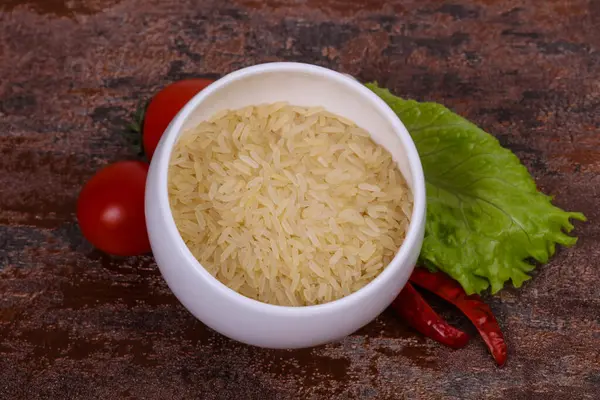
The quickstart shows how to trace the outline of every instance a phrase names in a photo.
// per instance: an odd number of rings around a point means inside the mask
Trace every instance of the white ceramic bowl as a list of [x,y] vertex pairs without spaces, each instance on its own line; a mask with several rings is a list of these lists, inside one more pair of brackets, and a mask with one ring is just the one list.
[[[193,98],[180,112],[167,129],[154,153],[147,181],[145,211],[150,240],[155,259],[169,287],[188,310],[206,325],[228,337],[248,344],[270,348],[297,348],[314,346],[336,340],[352,333],[370,322],[390,304],[406,283],[417,260],[423,241],[425,213],[425,187],[421,163],[412,139],[399,119],[383,101],[363,85],[348,76],[318,66],[295,63],[271,63],[244,68],[221,78]],[[181,133],[223,109],[234,109],[261,103],[271,103],[283,101],[302,106],[321,106],[353,121],[371,133],[374,140],[385,147],[392,155],[413,191],[414,203],[412,218],[404,243],[391,263],[370,283],[353,294],[326,304],[302,307],[285,307],[266,304],[243,296],[225,286],[207,272],[193,256],[180,236],[170,210],[167,189],[168,164],[173,147]]]

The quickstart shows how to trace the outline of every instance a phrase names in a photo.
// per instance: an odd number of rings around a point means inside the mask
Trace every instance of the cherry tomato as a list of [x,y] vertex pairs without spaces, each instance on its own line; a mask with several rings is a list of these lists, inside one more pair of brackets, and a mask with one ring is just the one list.
[[143,126],[143,139],[144,151],[150,161],[161,137],[171,121],[189,100],[214,81],[207,79],[189,79],[175,82],[167,86],[155,95],[146,109]]
[[87,182],[80,193],[77,204],[77,217],[81,231],[87,240],[99,249],[107,253],[120,256],[129,256],[142,254],[151,251],[145,222],[144,203],[145,185],[149,167],[147,163],[139,161],[122,161],[110,165],[102,169]]

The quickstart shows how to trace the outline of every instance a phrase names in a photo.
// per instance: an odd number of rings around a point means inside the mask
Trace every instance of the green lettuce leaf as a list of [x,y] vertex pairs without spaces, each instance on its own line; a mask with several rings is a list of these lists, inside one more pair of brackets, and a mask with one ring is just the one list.
[[501,146],[494,137],[440,104],[419,102],[401,99],[374,84],[366,85],[385,101],[397,114],[412,136],[421,158],[426,181],[427,201],[427,219],[424,243],[421,254],[421,262],[431,269],[440,269],[458,281],[468,294],[479,293],[491,287],[492,294],[498,292],[509,279],[515,287],[520,287],[535,267],[532,262],[546,263],[555,251],[556,244],[567,246],[575,244],[577,238],[566,235],[574,228],[569,219],[586,220],[582,213],[564,211],[552,205],[550,197],[539,192],[533,179],[516,155]]

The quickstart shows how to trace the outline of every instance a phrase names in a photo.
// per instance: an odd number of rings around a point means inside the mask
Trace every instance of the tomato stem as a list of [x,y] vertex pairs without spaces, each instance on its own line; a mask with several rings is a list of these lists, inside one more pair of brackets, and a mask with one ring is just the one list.
[[135,134],[133,141],[133,145],[137,148],[139,158],[140,157],[145,158],[145,154],[144,150],[142,137],[143,135],[143,124],[145,116],[149,101],[141,101],[136,108],[136,109],[131,115],[132,120],[127,126],[127,132]]

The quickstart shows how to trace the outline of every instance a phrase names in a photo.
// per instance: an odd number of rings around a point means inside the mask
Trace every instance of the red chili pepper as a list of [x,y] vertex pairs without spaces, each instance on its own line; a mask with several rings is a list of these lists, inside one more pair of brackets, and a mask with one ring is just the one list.
[[432,273],[423,268],[415,268],[409,280],[416,285],[430,291],[459,308],[471,321],[477,329],[485,342],[496,362],[500,367],[505,363],[507,356],[507,346],[499,325],[490,308],[478,295],[467,295],[461,286],[454,280],[445,274],[441,272]]
[[399,295],[392,303],[393,308],[408,324],[421,333],[445,345],[455,348],[459,348],[463,347],[468,343],[469,337],[466,333],[457,329],[450,325],[434,311],[417,290],[408,282]]

